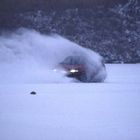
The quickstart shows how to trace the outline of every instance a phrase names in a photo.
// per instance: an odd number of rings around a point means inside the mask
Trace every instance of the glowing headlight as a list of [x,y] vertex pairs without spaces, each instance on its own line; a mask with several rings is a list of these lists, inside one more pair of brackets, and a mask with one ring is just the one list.
[[72,69],[69,71],[72,73],[78,72],[78,70]]
[[54,72],[58,73],[67,74],[68,72],[62,69],[53,69]]

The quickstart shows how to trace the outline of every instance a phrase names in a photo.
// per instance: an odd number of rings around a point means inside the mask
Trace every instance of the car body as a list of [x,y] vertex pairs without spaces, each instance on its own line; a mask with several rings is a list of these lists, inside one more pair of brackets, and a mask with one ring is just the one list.
[[[100,61],[101,65],[100,66],[96,65],[95,64],[95,68],[94,66],[91,72],[90,64],[90,60],[89,62],[86,57],[82,56],[78,56],[74,55],[75,56],[70,56],[66,57],[63,61],[59,63],[59,68],[63,69],[65,73],[66,76],[68,77],[77,79],[78,81],[85,82],[100,82],[104,81],[105,77],[106,77],[105,66],[104,61],[102,60]],[[101,71],[102,69],[102,73]]]

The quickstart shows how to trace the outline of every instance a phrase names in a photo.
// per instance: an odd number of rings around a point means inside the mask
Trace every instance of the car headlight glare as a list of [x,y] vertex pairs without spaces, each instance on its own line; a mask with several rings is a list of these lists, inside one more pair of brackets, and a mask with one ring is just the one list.
[[79,71],[75,69],[71,69],[70,72],[73,73],[75,73]]

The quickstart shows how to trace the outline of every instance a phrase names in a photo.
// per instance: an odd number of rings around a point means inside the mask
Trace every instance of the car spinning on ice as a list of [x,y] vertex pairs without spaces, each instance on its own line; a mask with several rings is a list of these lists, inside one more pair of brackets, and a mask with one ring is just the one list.
[[75,78],[77,80],[83,82],[103,82],[105,80],[106,76],[106,70],[105,65],[103,59],[99,57],[100,59],[101,60],[96,63],[94,61],[94,63],[87,57],[80,55],[72,55],[74,56],[69,56],[65,58],[62,62],[59,63],[59,68],[63,69],[63,72],[64,70],[66,76],[71,78]]

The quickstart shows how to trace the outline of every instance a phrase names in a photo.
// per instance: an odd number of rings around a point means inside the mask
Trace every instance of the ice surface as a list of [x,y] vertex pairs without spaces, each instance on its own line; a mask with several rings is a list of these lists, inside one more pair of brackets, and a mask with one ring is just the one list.
[[[107,65],[108,78],[105,83],[93,83],[89,84],[75,83],[47,84],[1,84],[0,87],[0,140],[139,140],[140,138],[140,69],[140,64],[128,65],[121,64],[115,65]],[[35,91],[38,93],[35,95],[31,95],[30,92]]]

